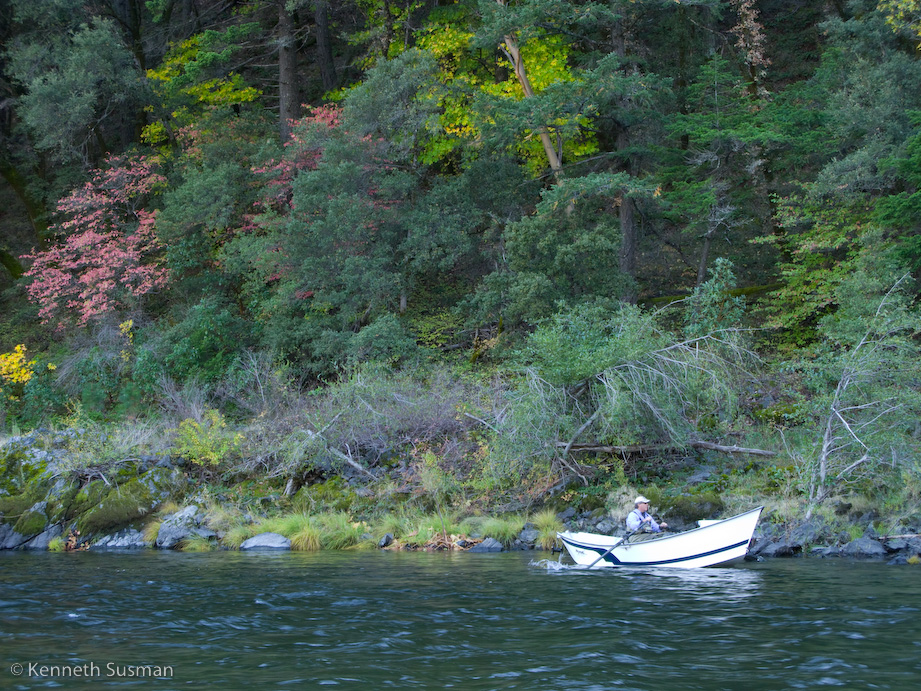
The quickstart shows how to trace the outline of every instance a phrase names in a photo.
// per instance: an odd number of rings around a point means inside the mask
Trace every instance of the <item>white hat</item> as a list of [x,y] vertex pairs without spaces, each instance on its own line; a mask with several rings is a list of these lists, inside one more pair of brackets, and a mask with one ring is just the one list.
[[649,501],[645,496],[641,495],[640,495],[635,498],[634,504],[636,505],[640,503],[649,503]]

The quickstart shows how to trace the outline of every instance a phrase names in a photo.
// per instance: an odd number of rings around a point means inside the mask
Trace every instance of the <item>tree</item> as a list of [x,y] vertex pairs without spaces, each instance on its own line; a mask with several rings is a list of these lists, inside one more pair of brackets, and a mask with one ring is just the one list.
[[837,291],[838,311],[822,320],[820,331],[825,340],[815,348],[815,354],[801,365],[815,394],[812,404],[817,417],[817,437],[810,454],[799,459],[806,483],[812,509],[842,487],[877,478],[884,467],[897,468],[916,456],[918,444],[916,429],[921,403],[921,397],[914,374],[921,366],[921,351],[913,338],[921,328],[921,319],[911,306],[909,274],[898,275],[899,267],[891,260],[891,253],[882,252],[876,247],[860,256],[858,269],[840,284]]
[[[778,123],[789,150],[797,155],[786,159],[802,171],[799,181],[789,183],[788,192],[778,203],[779,232],[766,240],[781,249],[784,259],[779,268],[786,285],[773,296],[769,307],[775,324],[785,327],[793,340],[803,343],[815,338],[815,328],[822,317],[835,311],[837,288],[855,269],[856,256],[866,251],[863,239],[867,231],[883,220],[887,231],[900,234],[910,248],[911,241],[904,222],[891,215],[910,183],[904,176],[905,166],[893,163],[907,158],[916,130],[912,114],[921,108],[921,62],[904,52],[874,4],[846,21],[828,22],[830,41],[819,69],[807,84],[794,89],[799,114],[793,120],[785,107],[786,122]],[[830,152],[821,157],[815,152]]]
[[158,171],[157,157],[136,157],[109,158],[106,168],[96,172],[91,181],[76,189],[58,204],[58,213],[63,219],[53,228],[62,238],[55,246],[28,256],[33,264],[25,274],[31,281],[27,288],[29,297],[40,305],[39,315],[45,323],[54,321],[60,329],[70,324],[82,326],[116,312],[136,306],[138,299],[163,287],[167,278],[165,269],[155,262],[161,248],[154,231],[156,213],[146,206],[166,180]]
[[712,247],[720,238],[726,238],[725,247],[738,240],[742,227],[756,225],[751,211],[757,208],[752,192],[758,183],[759,155],[769,135],[760,122],[762,103],[748,93],[746,86],[730,67],[728,61],[715,52],[688,87],[685,96],[686,112],[672,114],[667,129],[679,146],[670,153],[680,158],[659,174],[665,189],[663,200],[667,217],[697,239],[696,287],[702,285],[706,277]]
[[113,20],[85,12],[82,3],[65,0],[56,0],[52,4],[20,2],[15,3],[15,20],[22,24],[34,22],[29,32],[17,35],[8,53],[10,74],[24,89],[16,109],[33,135],[35,146],[66,162],[77,160],[87,167],[97,164],[113,147],[113,140],[123,147],[128,137],[133,136],[137,113],[142,105],[144,90],[139,66]]

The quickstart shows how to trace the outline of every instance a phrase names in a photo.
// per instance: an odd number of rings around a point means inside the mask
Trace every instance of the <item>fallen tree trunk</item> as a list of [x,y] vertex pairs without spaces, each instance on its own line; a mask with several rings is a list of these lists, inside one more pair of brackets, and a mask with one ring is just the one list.
[[681,451],[689,447],[717,451],[725,453],[738,453],[770,457],[776,456],[777,452],[768,450],[716,444],[711,442],[691,441],[684,445],[660,444],[624,446],[586,444],[568,444],[564,442],[557,442],[556,447],[567,448],[572,452],[597,452],[606,453],[637,454],[655,452],[676,452]]

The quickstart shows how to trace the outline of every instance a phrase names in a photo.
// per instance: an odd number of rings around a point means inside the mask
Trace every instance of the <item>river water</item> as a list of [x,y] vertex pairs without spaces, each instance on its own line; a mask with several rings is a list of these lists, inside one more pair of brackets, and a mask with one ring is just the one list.
[[637,571],[625,570],[590,571],[536,564],[543,553],[445,554],[370,552],[268,553],[219,552],[199,554],[150,551],[141,553],[0,553],[0,689],[69,688],[184,689],[289,689],[334,686],[345,689],[742,689],[749,691],[837,686],[849,689],[921,689],[921,567],[896,567],[839,560],[777,560],[722,569]]

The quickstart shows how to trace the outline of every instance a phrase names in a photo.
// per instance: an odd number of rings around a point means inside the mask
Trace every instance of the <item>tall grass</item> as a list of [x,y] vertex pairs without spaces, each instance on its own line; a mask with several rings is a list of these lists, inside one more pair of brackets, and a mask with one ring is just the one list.
[[549,550],[560,545],[557,537],[557,533],[563,530],[563,525],[554,510],[547,509],[538,513],[532,517],[531,521],[539,532],[538,544],[542,550]]
[[484,537],[492,537],[501,543],[507,548],[511,546],[523,529],[525,522],[524,517],[512,515],[504,517],[495,517],[489,518],[484,521],[481,529]]

